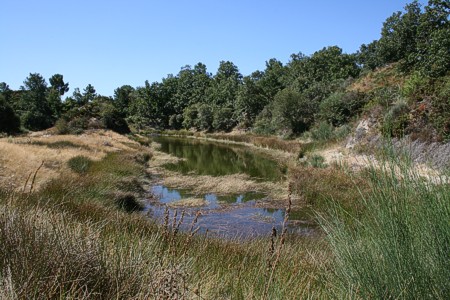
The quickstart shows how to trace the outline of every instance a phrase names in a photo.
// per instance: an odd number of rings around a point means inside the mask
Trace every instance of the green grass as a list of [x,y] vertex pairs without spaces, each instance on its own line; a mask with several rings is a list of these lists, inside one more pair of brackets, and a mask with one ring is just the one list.
[[369,190],[361,194],[361,203],[365,213],[358,217],[353,214],[351,222],[344,222],[344,215],[348,216],[348,211],[336,205],[329,218],[322,218],[322,225],[327,234],[334,256],[333,271],[329,276],[331,281],[335,283],[334,297],[341,298],[350,294],[359,299],[447,299],[450,292],[450,201],[450,184],[434,184],[424,180],[406,163],[392,156],[381,169],[370,168],[368,175]]
[[[131,213],[127,203],[139,198],[140,192],[136,182],[146,175],[142,161],[133,153],[110,153],[101,161],[95,162],[81,175],[69,172],[49,183],[39,191],[29,195],[1,190],[0,198],[0,298],[20,298],[135,299],[151,298],[170,299],[176,298],[233,299],[261,299],[268,280],[269,238],[245,243],[212,239],[180,232],[153,223],[141,213]],[[266,299],[323,298],[325,282],[321,280],[322,265],[326,263],[327,248],[322,239],[315,237],[294,238],[290,236],[283,247],[280,258]]]
[[[168,216],[168,225],[157,225],[141,213],[133,212],[144,195],[139,183],[146,175],[145,159],[134,153],[109,153],[103,160],[90,163],[90,167],[82,174],[68,172],[50,182],[39,191],[25,194],[0,189],[0,298],[89,299],[324,299],[432,299],[445,299],[449,293],[449,248],[450,192],[449,185],[435,185],[425,181],[398,162],[391,162],[389,166],[396,166],[395,171],[387,167],[382,170],[373,169],[361,174],[350,174],[337,166],[322,169],[300,166],[289,172],[293,192],[298,194],[320,214],[322,226],[327,235],[308,237],[288,236],[279,253],[280,257],[266,296],[264,291],[268,285],[268,263],[274,259],[269,237],[247,242],[217,240],[200,235],[178,232],[172,224],[173,216]],[[279,237],[275,242],[275,250],[280,244]]]
[[70,159],[67,163],[71,170],[72,170],[77,173],[82,174],[86,174],[89,169],[92,165],[92,160],[85,156],[79,155]]

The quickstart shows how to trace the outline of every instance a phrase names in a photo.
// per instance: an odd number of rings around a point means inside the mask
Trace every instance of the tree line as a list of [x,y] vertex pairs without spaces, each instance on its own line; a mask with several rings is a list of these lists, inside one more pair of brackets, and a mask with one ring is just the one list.
[[[416,1],[406,5],[404,11],[394,13],[383,23],[380,39],[362,45],[356,53],[346,54],[337,46],[325,47],[309,56],[300,53],[292,54],[288,63],[284,64],[275,58],[268,60],[263,71],[256,71],[244,77],[233,62],[221,61],[216,74],[209,73],[203,63],[182,67],[178,74],[165,76],[161,82],[145,82],[144,86],[136,87],[126,85],[116,88],[113,98],[99,95],[90,83],[82,92],[76,87],[71,96],[61,99],[70,89],[61,74],[54,74],[48,82],[39,74],[33,73],[26,78],[22,87],[17,91],[10,90],[6,83],[0,83],[0,131],[12,133],[21,129],[40,130],[55,126],[62,132],[79,132],[88,128],[108,128],[121,132],[128,132],[130,127],[139,130],[148,128],[165,129],[192,129],[210,131],[228,131],[239,128],[262,134],[298,135],[323,122],[335,127],[345,124],[367,104],[370,95],[355,91],[349,91],[348,86],[363,73],[397,62],[399,71],[406,75],[415,74],[421,78],[427,78],[434,82],[449,75],[450,65],[450,29],[449,20],[450,2],[446,0],[430,0],[424,8]],[[439,103],[445,111],[450,105],[444,100]]]

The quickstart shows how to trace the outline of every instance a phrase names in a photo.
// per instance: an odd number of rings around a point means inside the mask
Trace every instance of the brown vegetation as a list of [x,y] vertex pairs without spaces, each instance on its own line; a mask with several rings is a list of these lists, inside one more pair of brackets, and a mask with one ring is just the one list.
[[[22,189],[25,182],[30,173],[35,171],[43,161],[44,164],[36,179],[35,188],[38,188],[53,178],[57,178],[61,171],[67,169],[66,162],[76,156],[83,155],[95,161],[102,159],[107,153],[124,150],[130,150],[132,146],[137,146],[138,144],[121,135],[111,131],[97,130],[99,131],[92,131],[79,135],[54,135],[44,132],[31,134],[27,136],[19,137],[0,138],[0,186],[13,188],[18,190]],[[59,145],[55,143],[59,143],[60,147],[50,147],[47,145]],[[71,145],[66,147],[63,145]]]

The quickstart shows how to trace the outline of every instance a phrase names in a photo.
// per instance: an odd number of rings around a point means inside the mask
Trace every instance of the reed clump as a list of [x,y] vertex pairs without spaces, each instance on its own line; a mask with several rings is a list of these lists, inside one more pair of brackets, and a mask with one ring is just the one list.
[[448,279],[450,275],[450,185],[444,180],[437,184],[423,179],[409,163],[398,156],[387,156],[385,163],[379,167],[371,167],[366,174],[369,189],[361,192],[360,201],[365,213],[359,215],[351,214],[341,206],[335,205],[330,211],[328,217],[321,218],[321,222],[332,250],[334,259],[329,277],[335,288],[331,290],[333,296],[339,298],[349,295],[361,299],[447,299],[450,292],[450,285]]

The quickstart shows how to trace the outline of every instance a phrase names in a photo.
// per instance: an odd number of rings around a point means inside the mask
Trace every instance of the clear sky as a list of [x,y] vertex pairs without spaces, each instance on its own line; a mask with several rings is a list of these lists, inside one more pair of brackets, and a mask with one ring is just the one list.
[[4,81],[13,89],[18,89],[30,73],[39,73],[47,79],[54,74],[60,73],[69,84],[71,95],[75,87],[82,89],[89,84],[93,85],[99,94],[110,96],[116,88],[122,85],[142,86],[146,80],[159,81],[168,74],[177,74],[182,66],[194,65],[198,62],[205,63],[210,73],[216,73],[220,60],[229,60],[236,64],[243,75],[247,75],[256,70],[263,70],[268,59],[276,58],[284,63],[288,62],[291,54],[301,52],[308,55],[327,46],[337,45],[349,54],[358,50],[360,45],[379,38],[383,21],[395,11],[402,10],[408,0],[180,0],[129,0],[125,1],[81,0],[71,1],[37,0],[1,0],[0,8],[0,82]]

